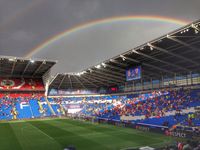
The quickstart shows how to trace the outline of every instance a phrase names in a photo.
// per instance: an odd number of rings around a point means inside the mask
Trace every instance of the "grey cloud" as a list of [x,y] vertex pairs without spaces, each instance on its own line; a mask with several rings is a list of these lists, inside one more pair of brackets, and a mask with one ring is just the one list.
[[[170,17],[190,21],[196,20],[200,18],[200,0],[55,0],[0,0],[0,55],[9,55],[24,56],[31,50],[51,37],[57,34],[73,27],[93,20],[119,16],[134,15],[154,15]],[[50,46],[45,48],[34,56],[35,57],[54,59],[58,59],[59,63],[54,69],[56,71],[78,71],[120,53],[141,43],[178,28],[180,26],[173,26],[170,24],[159,24],[155,22],[151,27],[147,26],[153,22],[143,22],[143,24],[137,24],[123,25],[119,23],[112,26],[108,26],[96,27],[89,30],[81,31],[69,36]]]

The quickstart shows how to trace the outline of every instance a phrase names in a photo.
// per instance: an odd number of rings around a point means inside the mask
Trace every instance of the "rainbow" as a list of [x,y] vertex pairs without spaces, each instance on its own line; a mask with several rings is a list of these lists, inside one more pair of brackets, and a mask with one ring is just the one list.
[[137,16],[121,16],[108,18],[96,20],[82,24],[79,25],[72,28],[66,30],[62,32],[51,37],[39,45],[35,48],[30,51],[25,57],[27,58],[31,58],[34,54],[38,52],[42,49],[56,41],[73,33],[84,29],[99,25],[111,23],[125,21],[154,21],[159,22],[170,23],[184,26],[185,25],[189,23],[188,21],[180,20],[173,18],[166,17],[160,16],[143,16],[139,15]]

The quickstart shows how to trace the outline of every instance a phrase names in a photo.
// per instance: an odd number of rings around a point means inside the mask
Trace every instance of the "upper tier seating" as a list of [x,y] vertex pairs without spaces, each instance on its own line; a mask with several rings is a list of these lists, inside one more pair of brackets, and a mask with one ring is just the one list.
[[39,91],[43,91],[45,90],[44,85],[42,81],[42,79],[36,79],[20,78],[10,78],[12,79],[6,78],[0,78],[0,90],[3,91],[13,90],[18,91],[35,91],[33,90]]

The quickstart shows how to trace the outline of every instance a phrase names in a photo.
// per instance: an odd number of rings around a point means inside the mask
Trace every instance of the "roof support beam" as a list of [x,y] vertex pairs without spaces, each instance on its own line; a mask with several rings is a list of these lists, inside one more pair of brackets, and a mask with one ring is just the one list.
[[137,50],[133,50],[131,51],[135,53],[143,56],[151,59],[157,61],[161,62],[174,67],[177,68],[178,68],[185,71],[190,71],[190,70],[185,68],[178,65],[176,65],[172,63],[159,59],[156,58],[149,55],[147,55],[141,52],[135,51]]
[[71,80],[71,76],[69,74],[68,77],[71,89],[73,89],[72,81]]
[[103,76],[107,76],[105,77],[108,78],[111,80],[122,82],[123,80],[123,78],[115,75],[110,74],[96,70],[94,70],[94,73],[99,74]]
[[94,80],[92,81],[97,82],[103,85],[110,86],[104,82],[102,82],[99,80],[94,79],[93,77],[89,76],[89,79],[87,77],[85,76],[83,77],[89,80],[90,78],[90,80]]
[[126,70],[119,67],[114,66],[107,64],[105,65],[113,69],[116,69],[123,72]]
[[76,80],[76,81],[80,83],[81,86],[85,89],[87,89],[83,83],[75,76],[77,75],[73,75],[73,76]]
[[51,80],[49,83],[49,86],[51,86],[51,82],[52,84],[57,77],[58,75],[58,72]]
[[13,74],[14,70],[17,60],[14,60],[13,63],[11,73],[11,77]]
[[66,75],[64,75],[58,87],[59,90],[62,84],[65,79]]
[[25,67],[24,72],[23,70],[22,77],[24,75],[30,64],[30,62],[28,62]]
[[[190,43],[189,44],[197,44],[200,43],[200,41],[198,40],[194,42],[194,41]],[[176,48],[171,49],[172,51],[177,50],[178,48],[181,48],[185,46],[182,45]],[[182,63],[182,62],[185,62],[186,61],[181,59],[176,61],[176,63]],[[182,53],[182,54],[186,54],[187,55],[189,52],[187,51]],[[166,58],[172,58],[174,56],[170,55],[167,57]],[[190,66],[187,67],[190,68],[194,66],[194,64],[192,64]],[[194,59],[198,59],[199,58],[199,56],[196,57],[194,57]],[[157,56],[158,54],[153,56]],[[188,43],[187,43],[188,44]]]
[[[170,46],[169,49],[173,52],[174,51],[180,48],[183,48],[184,46],[177,43],[175,46]],[[200,40],[198,40],[198,37],[197,38],[195,38],[195,41],[194,40],[190,40],[188,42],[191,42],[187,44],[193,45],[193,44],[197,44],[200,43]],[[172,55],[168,56],[167,58],[170,58],[173,57]],[[160,53],[158,53],[156,55],[153,56],[156,56],[159,55]],[[183,54],[188,53],[188,52],[183,52]],[[181,59],[182,61],[186,61]],[[177,60],[177,62],[181,62]],[[170,35],[171,38],[172,36]],[[200,36],[199,36],[200,37]],[[178,46],[178,47],[177,46]]]
[[[109,70],[105,68],[101,68],[102,71],[110,73],[118,76],[122,76],[126,74],[123,73]],[[111,65],[107,66],[109,67]],[[122,71],[125,72],[125,71],[126,70]],[[111,68],[112,67],[110,67],[110,68]]]
[[[124,72],[123,75],[121,72],[120,75],[125,76],[125,72],[127,70],[117,67],[115,67],[113,68],[116,69]],[[149,74],[149,75],[142,76],[148,78],[152,78],[151,75],[157,77],[161,77],[156,75],[154,73],[153,75],[150,71]],[[123,65],[121,64],[123,63],[120,63],[115,60],[114,61],[115,63]],[[108,67],[112,68],[114,67],[112,66],[113,65],[108,65]],[[139,62],[140,61],[136,62],[139,63]],[[124,66],[125,68],[125,63]],[[148,72],[147,70],[146,72]],[[127,67],[127,66],[126,65],[126,67]],[[151,73],[151,74],[150,75],[150,73]]]
[[199,53],[200,49],[197,48],[192,46],[191,45],[180,40],[176,38],[168,36],[168,39],[170,39],[180,44],[181,44],[186,47],[190,48],[191,50],[198,51]]
[[84,78],[83,76],[79,76],[79,78],[89,83],[97,88],[98,86],[89,80]]
[[32,78],[35,74],[39,73],[38,72],[41,68],[45,62],[44,60],[40,65],[35,71],[32,76]]
[[110,80],[111,79],[104,76],[100,76],[96,74],[91,74],[93,75],[89,74],[89,78],[91,75],[93,79],[94,78],[103,82],[105,82],[105,81],[109,83],[110,85],[110,83],[113,84],[121,84],[121,82]]
[[[116,64],[118,64],[124,67],[127,67],[127,65],[119,62],[117,60],[111,59],[110,60],[110,61]],[[124,59],[124,61],[125,61],[125,60]]]
[[158,50],[171,55],[179,58],[194,64],[196,65],[200,65],[194,61],[189,59],[185,57],[174,53],[167,50],[163,48],[158,47],[151,44],[148,44],[148,46],[150,46]]
[[173,36],[170,35],[170,37],[174,37],[175,39],[175,37],[186,38],[199,38],[200,36],[175,36],[171,35]]
[[168,70],[161,68],[157,66],[151,65],[152,64],[143,63],[139,62],[139,61],[132,58],[130,58],[126,56],[125,56],[127,60],[138,63],[140,63],[146,66],[151,67],[156,69],[167,73],[173,74],[175,73]]

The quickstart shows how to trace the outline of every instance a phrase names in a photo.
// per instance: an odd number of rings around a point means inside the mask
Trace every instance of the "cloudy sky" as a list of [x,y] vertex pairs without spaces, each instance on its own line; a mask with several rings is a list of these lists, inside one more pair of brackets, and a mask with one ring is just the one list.
[[[104,23],[95,23],[94,20],[103,20],[109,18],[113,18],[139,15],[140,16],[157,16],[175,19],[187,23],[195,20],[200,19],[200,0],[27,0],[0,0],[0,55],[7,55],[23,57],[40,58],[47,59],[58,60],[58,64],[53,68],[53,72],[76,72],[97,64],[104,60],[119,54],[129,49],[133,48],[176,29],[184,25],[166,21],[161,21],[153,19],[149,20],[145,19],[136,20],[132,19],[122,20],[108,21]],[[57,35],[65,31],[71,31],[70,29],[78,27],[76,26],[83,27],[64,35],[60,39]],[[53,39],[52,41],[42,47],[38,46],[42,44],[50,38]],[[89,22],[93,22],[89,27],[85,27]],[[31,53],[37,48],[37,52]]]

